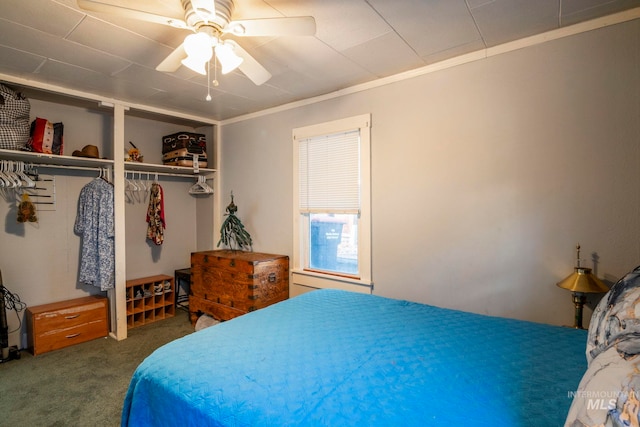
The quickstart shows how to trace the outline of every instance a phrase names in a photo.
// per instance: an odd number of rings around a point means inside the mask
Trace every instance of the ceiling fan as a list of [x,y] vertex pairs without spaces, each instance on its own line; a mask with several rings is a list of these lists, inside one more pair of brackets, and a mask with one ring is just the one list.
[[164,14],[169,16],[131,8],[127,6],[109,3],[104,0],[77,0],[78,6],[84,10],[109,14],[161,24],[192,31],[179,46],[156,67],[158,71],[173,72],[183,65],[205,76],[208,71],[208,63],[214,55],[221,66],[221,72],[225,74],[237,68],[258,86],[271,79],[271,74],[254,58],[234,40],[223,38],[228,34],[242,37],[247,36],[310,36],[315,34],[316,26],[312,16],[233,20],[234,0],[174,0],[181,1],[182,10]]

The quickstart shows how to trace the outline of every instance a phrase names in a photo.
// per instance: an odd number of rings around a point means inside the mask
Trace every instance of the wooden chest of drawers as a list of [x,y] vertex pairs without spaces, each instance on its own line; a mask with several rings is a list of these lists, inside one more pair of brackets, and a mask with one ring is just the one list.
[[219,320],[227,320],[287,299],[289,294],[289,256],[262,253],[225,250],[193,252],[191,258],[191,280],[189,302],[190,319],[193,325],[201,314],[206,313]]
[[30,307],[26,311],[29,344],[29,348],[34,355],[40,354],[108,335],[108,299],[98,296],[90,296],[71,300]]

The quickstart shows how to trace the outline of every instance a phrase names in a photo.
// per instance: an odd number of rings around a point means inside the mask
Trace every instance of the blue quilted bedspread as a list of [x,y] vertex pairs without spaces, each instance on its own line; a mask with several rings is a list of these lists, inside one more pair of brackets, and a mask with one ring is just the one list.
[[334,290],[312,292],[194,333],[159,348],[138,367],[131,381],[124,404],[121,424],[132,426],[427,426],[562,426],[571,403],[570,392],[575,390],[586,367],[585,353],[586,331],[468,313],[404,301]]

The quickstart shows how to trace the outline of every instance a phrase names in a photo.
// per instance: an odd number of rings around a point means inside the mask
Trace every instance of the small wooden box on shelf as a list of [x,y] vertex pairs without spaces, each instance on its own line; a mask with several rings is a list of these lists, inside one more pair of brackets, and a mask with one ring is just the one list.
[[175,316],[175,288],[174,277],[167,275],[157,275],[142,278],[127,280],[126,287],[127,325],[128,329]]

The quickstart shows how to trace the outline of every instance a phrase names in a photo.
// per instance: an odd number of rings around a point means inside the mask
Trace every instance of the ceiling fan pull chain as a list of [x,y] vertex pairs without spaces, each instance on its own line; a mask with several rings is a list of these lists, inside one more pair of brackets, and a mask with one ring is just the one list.
[[214,79],[212,82],[213,86],[216,87],[220,84],[219,83],[217,79],[217,58],[214,54]]
[[210,88],[210,61],[207,61],[207,92],[206,101],[211,101]]

